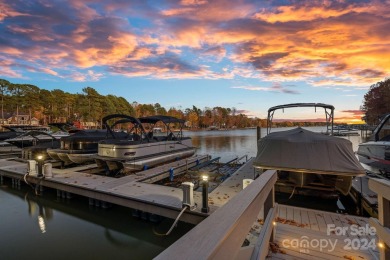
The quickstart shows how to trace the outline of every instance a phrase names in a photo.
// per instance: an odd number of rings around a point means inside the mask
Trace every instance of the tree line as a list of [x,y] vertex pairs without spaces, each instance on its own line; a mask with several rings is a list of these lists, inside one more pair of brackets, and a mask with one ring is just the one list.
[[[218,106],[214,107],[206,107],[202,109],[195,106],[183,109],[172,107],[168,109],[162,107],[159,103],[153,104],[140,104],[136,102],[129,103],[125,98],[112,95],[101,95],[96,90],[91,87],[86,87],[82,89],[82,93],[72,94],[59,89],[55,89],[51,91],[29,84],[18,84],[12,83],[4,79],[0,79],[1,111],[0,117],[4,119],[4,111],[13,112],[17,115],[22,114],[28,114],[30,118],[35,117],[44,125],[53,122],[72,122],[76,121],[87,122],[94,122],[101,126],[102,117],[112,114],[124,114],[136,117],[141,117],[155,115],[166,115],[175,117],[186,120],[186,127],[193,129],[201,129],[208,128],[212,126],[219,128],[243,128],[260,126],[266,128],[266,119],[251,118],[240,112],[235,108],[226,108]],[[273,122],[274,126],[307,126],[324,125],[324,122]]]

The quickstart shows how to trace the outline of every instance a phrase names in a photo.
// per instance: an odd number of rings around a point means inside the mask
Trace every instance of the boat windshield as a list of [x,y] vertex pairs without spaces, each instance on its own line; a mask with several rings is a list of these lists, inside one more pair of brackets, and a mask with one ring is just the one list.
[[378,141],[390,141],[390,114],[383,119],[383,120],[378,127],[378,128],[375,134],[375,139]]

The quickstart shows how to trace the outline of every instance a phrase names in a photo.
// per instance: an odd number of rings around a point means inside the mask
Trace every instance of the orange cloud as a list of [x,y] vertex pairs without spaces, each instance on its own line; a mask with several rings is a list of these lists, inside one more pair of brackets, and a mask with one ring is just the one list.
[[211,1],[181,1],[182,6],[177,7],[168,9],[161,11],[161,14],[165,16],[187,16],[191,17],[191,19],[202,22],[228,21],[233,19],[246,18],[252,14],[255,7],[254,5],[242,0],[231,3],[227,2],[224,0],[215,0]]
[[[65,78],[79,68],[93,70],[95,66],[103,67],[110,73],[121,73],[129,77],[141,76],[163,78],[202,78],[211,79],[240,77],[258,79],[269,82],[304,81],[315,87],[338,87],[365,88],[387,76],[390,70],[390,37],[388,33],[390,13],[388,1],[309,1],[296,1],[278,6],[278,1],[267,2],[186,0],[175,2],[167,1],[160,5],[156,2],[152,7],[148,2],[132,3],[122,2],[108,3],[96,1],[94,5],[82,1],[72,0],[67,3],[38,1],[33,6],[24,3],[16,4],[11,1],[0,3],[0,20],[4,29],[4,40],[0,45],[4,58],[15,64],[19,61],[28,62],[30,67],[53,68],[47,74]],[[9,75],[21,76],[16,66],[11,64],[7,71]],[[175,58],[167,57],[167,53],[176,54]]]
[[[255,19],[260,19],[272,23],[280,22],[303,21],[311,21],[319,19],[325,19],[329,18],[338,17],[352,12],[359,13],[379,13],[382,15],[386,15],[386,14],[381,7],[382,6],[387,3],[382,3],[379,1],[372,1],[376,4],[370,4],[363,6],[356,5],[352,4],[346,8],[342,6],[335,6],[332,10],[332,5],[330,1],[326,2],[319,2],[313,1],[312,3],[316,4],[321,3],[317,6],[304,5],[302,6],[283,6],[277,7],[272,13],[268,10],[264,10],[254,15]],[[334,1],[336,3],[338,2],[341,3],[345,1]]]
[[362,117],[364,116],[364,111],[358,110],[345,110],[338,112],[336,117],[335,115],[334,121],[337,123],[360,124],[364,124],[364,121],[362,121]]

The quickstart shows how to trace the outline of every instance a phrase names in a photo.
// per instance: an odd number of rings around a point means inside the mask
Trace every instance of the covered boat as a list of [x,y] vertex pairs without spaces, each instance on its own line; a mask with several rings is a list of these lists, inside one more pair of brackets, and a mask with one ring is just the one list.
[[[94,158],[99,167],[106,169],[109,174],[115,174],[122,170],[126,172],[131,172],[141,170],[148,167],[152,167],[160,164],[191,156],[195,153],[195,148],[192,144],[191,138],[187,137],[183,137],[182,128],[184,124],[184,120],[168,116],[159,115],[147,117],[139,118],[140,125],[136,128],[139,132],[135,133],[124,139],[114,138],[107,139],[99,142],[98,156]],[[158,123],[163,124],[166,131],[157,135],[153,131],[156,127]],[[175,132],[170,128],[174,125],[179,126],[179,131]],[[150,131],[145,130],[144,125],[149,125],[145,127]],[[107,131],[112,132],[109,126]]]
[[[13,131],[15,131],[10,133],[17,133],[16,136],[10,138],[5,140],[4,141],[16,146],[20,148],[25,148],[35,146],[39,144],[48,143],[52,143],[45,146],[59,148],[59,141],[62,137],[69,136],[75,129],[71,124],[65,123],[49,123],[48,127],[38,126],[19,126],[15,128],[8,128]],[[54,140],[55,144],[52,144]]]
[[[79,130],[71,135],[64,137],[60,139],[60,147],[56,149],[47,149],[47,152],[52,159],[59,160],[63,161],[66,164],[81,164],[94,161],[94,157],[98,150],[98,142],[105,139],[109,137],[108,133],[106,129],[88,129],[84,130]],[[129,135],[125,132],[111,132],[112,135],[118,138],[124,138]],[[105,117],[108,118],[114,118],[122,115],[115,114]],[[134,117],[129,117],[132,119]]]
[[390,174],[390,114],[385,114],[387,115],[383,116],[381,121],[375,129],[368,142],[363,143],[359,145],[357,152],[358,157],[360,162],[368,166],[367,169],[372,172],[385,175],[388,178]]
[[61,138],[70,135],[66,132],[59,132],[53,133],[42,131],[38,131],[32,130],[34,131],[28,131],[23,133],[16,137],[8,139],[5,140],[5,142],[9,143],[19,148],[24,148],[38,145],[39,144],[48,143],[52,143],[53,141],[59,144],[59,141]]
[[[365,175],[365,171],[358,161],[352,150],[352,143],[348,140],[331,136],[313,132],[299,127],[295,129],[270,133],[265,137],[258,141],[258,151],[253,165],[262,169],[274,169],[278,170],[278,185],[283,186],[289,186],[293,188],[302,188],[304,189],[340,192],[346,196],[350,191],[353,176]],[[294,106],[289,105],[274,107],[269,110],[268,124],[271,124],[273,113],[275,109],[282,109],[286,107],[298,107],[296,103]],[[329,108],[333,108],[333,106],[323,104],[304,103],[303,106],[311,106]],[[333,109],[330,113],[326,113],[333,118]]]

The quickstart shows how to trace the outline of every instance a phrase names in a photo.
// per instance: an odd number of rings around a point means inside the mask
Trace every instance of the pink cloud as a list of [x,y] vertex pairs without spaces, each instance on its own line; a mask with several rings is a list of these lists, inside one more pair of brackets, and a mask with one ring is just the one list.
[[[355,2],[343,1],[296,1],[279,5],[275,2],[183,0],[178,2],[166,1],[152,5],[146,1],[136,2],[120,1],[110,2],[73,0],[68,2],[39,1],[29,5],[25,2],[11,1],[0,3],[0,25],[4,31],[0,45],[2,56],[10,62],[5,73],[19,77],[24,75],[18,64],[27,63],[30,68],[50,68],[50,70],[35,69],[39,72],[44,72],[57,77],[66,77],[79,68],[94,71],[96,67],[102,67],[109,73],[122,74],[129,77],[151,77],[164,79],[177,78],[203,78],[210,79],[244,77],[280,83],[267,88],[257,87],[259,91],[270,91],[293,94],[299,92],[281,84],[287,81],[304,81],[316,87],[336,87],[365,88],[386,76],[390,70],[390,37],[387,32],[390,25],[389,4],[382,1]],[[167,57],[167,53],[178,55],[174,58]],[[213,65],[226,62],[217,68]],[[74,77],[84,81],[80,75]]]
[[248,86],[240,86],[232,87],[232,88],[249,90],[252,91],[259,91],[274,92],[290,94],[299,94],[299,92],[282,86],[282,85],[278,83],[274,83],[273,86],[269,87]]

